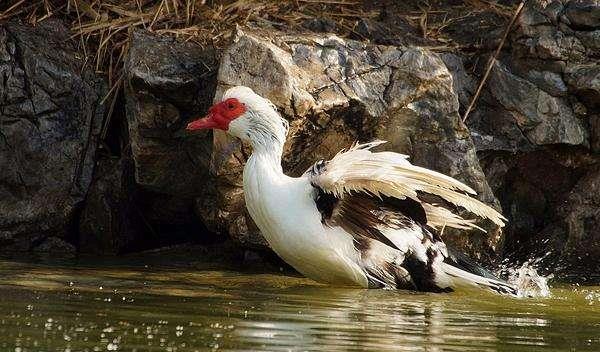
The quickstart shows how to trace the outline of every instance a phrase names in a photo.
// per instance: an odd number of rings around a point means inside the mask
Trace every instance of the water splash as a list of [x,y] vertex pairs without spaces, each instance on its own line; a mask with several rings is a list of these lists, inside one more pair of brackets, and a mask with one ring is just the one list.
[[520,267],[512,268],[506,268],[509,274],[508,278],[508,282],[517,288],[517,296],[523,298],[551,297],[551,294],[548,282],[554,275],[543,276],[538,273],[535,267],[535,264],[530,261],[523,263]]

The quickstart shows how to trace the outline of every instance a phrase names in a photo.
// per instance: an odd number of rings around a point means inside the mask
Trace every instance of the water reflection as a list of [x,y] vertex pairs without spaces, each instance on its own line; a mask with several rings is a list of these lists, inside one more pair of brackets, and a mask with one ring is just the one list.
[[60,265],[44,263],[26,263],[0,260],[0,274],[5,278],[0,285],[0,350],[19,351],[55,350],[88,351],[125,350],[150,351],[258,350],[279,351],[350,351],[361,350],[384,351],[516,351],[547,347],[555,349],[599,350],[600,308],[587,297],[598,297],[598,288],[591,287],[575,290],[569,288],[555,289],[552,299],[511,299],[478,291],[449,294],[422,294],[394,291],[347,289],[326,287],[302,278],[269,273],[242,273],[238,271],[208,268],[199,265],[175,266],[171,265],[95,264]]
[[[351,350],[357,348],[365,348],[375,350],[406,350],[417,351],[426,349],[430,351],[443,350],[481,350],[484,345],[494,346],[498,339],[495,325],[485,323],[490,317],[471,315],[467,316],[446,306],[452,302],[445,299],[438,300],[428,295],[411,294],[386,291],[314,289],[298,288],[286,290],[284,300],[271,297],[273,301],[267,300],[260,313],[255,315],[255,319],[240,322],[233,332],[236,339],[250,345],[277,345],[291,347],[302,341],[302,348],[315,349],[325,346],[330,350]],[[476,345],[470,346],[470,341],[475,341]]]

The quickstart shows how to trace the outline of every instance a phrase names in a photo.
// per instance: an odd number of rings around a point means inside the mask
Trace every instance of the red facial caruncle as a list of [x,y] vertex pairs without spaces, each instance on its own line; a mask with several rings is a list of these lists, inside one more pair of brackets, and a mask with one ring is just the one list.
[[192,121],[187,125],[186,130],[191,131],[202,129],[221,129],[227,132],[230,122],[244,114],[246,111],[245,105],[235,98],[229,98],[216,104],[211,107],[207,116],[203,118]]

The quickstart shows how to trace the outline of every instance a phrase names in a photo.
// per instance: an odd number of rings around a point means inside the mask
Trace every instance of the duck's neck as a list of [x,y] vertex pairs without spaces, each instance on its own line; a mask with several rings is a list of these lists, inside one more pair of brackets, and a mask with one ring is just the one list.
[[252,154],[245,165],[243,175],[243,183],[245,202],[250,215],[267,240],[272,246],[277,245],[278,241],[276,234],[279,232],[274,229],[274,217],[273,212],[275,208],[272,206],[273,202],[282,192],[282,187],[285,187],[287,178],[283,173],[281,162],[282,148],[268,148],[260,146],[255,146]]
[[281,164],[283,149],[283,144],[275,140],[269,145],[266,143],[261,143],[253,142],[252,147],[253,151],[248,162],[247,166],[250,165],[253,167],[259,167],[269,172],[274,176],[284,176]]
[[253,150],[250,162],[260,163],[262,167],[266,167],[279,175],[283,175],[281,163],[283,148],[286,139],[287,131],[287,123],[278,114],[271,118],[263,117],[256,119],[252,126],[248,131],[249,139]]

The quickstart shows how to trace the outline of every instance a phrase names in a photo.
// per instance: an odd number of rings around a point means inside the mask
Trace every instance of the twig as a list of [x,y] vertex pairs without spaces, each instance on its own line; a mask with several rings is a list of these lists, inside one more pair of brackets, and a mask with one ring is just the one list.
[[486,70],[472,99],[462,119],[463,124],[468,117],[478,98],[484,85],[485,84],[493,66],[503,46],[514,23],[520,14],[525,4],[526,0],[522,0],[516,9],[509,23],[506,28],[501,41],[493,54],[488,61]]
[[116,82],[103,99],[100,103],[100,105],[104,104],[107,98],[112,95],[112,99],[109,108],[102,126],[101,133],[101,138],[103,141],[106,137],[113,113],[119,90],[122,85],[124,77],[124,73],[121,73],[120,77],[118,78]]
[[[77,20],[80,28],[82,27],[81,16],[79,12],[79,8],[78,5],[77,0],[74,0],[75,9],[77,14]],[[87,58],[88,54],[87,53],[86,42],[84,39],[83,35],[81,35],[80,38],[81,43],[84,56],[85,57]]]
[[0,19],[2,19],[10,16],[8,16],[10,12],[18,8],[19,8],[20,5],[26,1],[24,0],[20,0],[11,6],[3,12],[0,15]]

